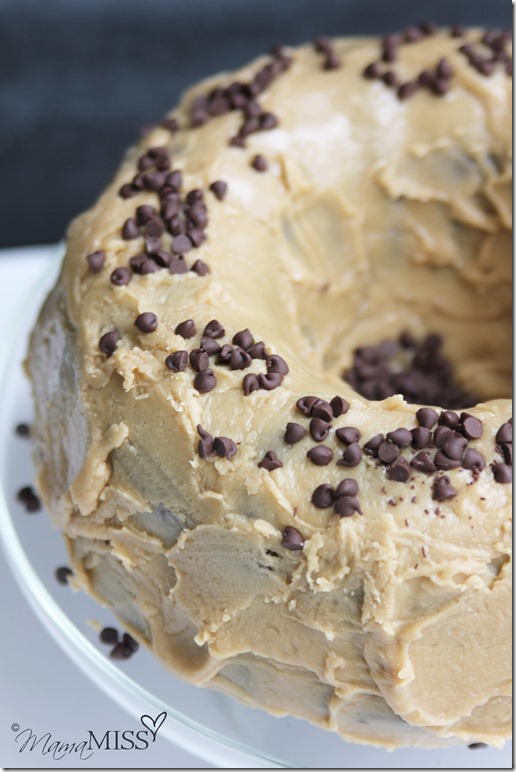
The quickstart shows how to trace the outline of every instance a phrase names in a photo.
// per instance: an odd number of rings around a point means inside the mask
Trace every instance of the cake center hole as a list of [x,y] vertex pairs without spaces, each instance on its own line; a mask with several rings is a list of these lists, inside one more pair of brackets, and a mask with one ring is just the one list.
[[395,394],[401,394],[408,403],[426,405],[435,405],[447,409],[459,409],[471,407],[481,401],[481,397],[469,391],[457,381],[452,362],[443,353],[443,339],[439,334],[433,333],[418,341],[410,332],[405,331],[395,340],[385,340],[377,345],[362,346],[354,350],[352,366],[343,373],[343,377],[356,391],[369,400],[382,400]]

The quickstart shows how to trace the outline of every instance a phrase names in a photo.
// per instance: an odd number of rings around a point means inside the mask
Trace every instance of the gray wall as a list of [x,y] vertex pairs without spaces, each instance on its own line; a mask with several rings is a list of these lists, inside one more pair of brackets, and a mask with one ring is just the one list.
[[443,24],[460,22],[490,26],[511,26],[512,0],[0,0],[0,246],[58,241],[69,219],[91,203],[116,167],[125,147],[136,139],[140,126],[157,121],[173,105],[181,91],[196,79],[222,69],[236,67],[276,42],[297,43],[321,34],[385,33],[428,18]]

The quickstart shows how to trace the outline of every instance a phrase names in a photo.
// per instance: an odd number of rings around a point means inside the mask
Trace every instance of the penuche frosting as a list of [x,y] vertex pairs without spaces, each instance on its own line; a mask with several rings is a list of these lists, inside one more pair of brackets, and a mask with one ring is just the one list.
[[[65,535],[77,584],[113,608],[126,627],[176,674],[276,714],[302,717],[354,741],[394,747],[480,742],[501,746],[511,729],[511,486],[497,481],[493,465],[502,462],[497,435],[511,416],[511,83],[502,65],[487,73],[460,49],[465,43],[484,51],[479,29],[454,37],[444,30],[397,47],[393,64],[380,64],[404,85],[445,59],[450,71],[445,94],[422,85],[407,98],[379,77],[363,77],[364,70],[382,55],[378,39],[351,38],[332,41],[330,65],[311,45],[287,51],[292,60],[257,98],[278,123],[233,145],[243,118],[234,110],[192,123],[192,111],[212,89],[249,81],[271,59],[264,57],[235,73],[218,75],[188,91],[174,114],[180,129],[157,126],[127,156],[115,178],[94,206],[71,224],[61,275],[32,333],[28,362],[36,406],[34,434],[39,489],[55,523]],[[485,460],[484,469],[457,467],[427,475],[411,466],[407,482],[388,479],[388,468],[363,448],[375,435],[418,427],[417,408],[398,394],[378,402],[368,401],[341,379],[355,348],[397,336],[405,328],[417,335],[440,333],[458,380],[484,400],[467,412],[481,421],[481,435],[467,441]],[[141,205],[160,206],[156,190],[118,191],[132,183],[140,158],[156,147],[165,148],[182,177],[182,192],[202,190],[209,218],[205,241],[183,255],[188,268],[199,258],[210,272],[171,273],[166,266],[145,275],[130,270],[128,284],[114,285],[109,276],[144,249],[144,237],[123,238],[122,227]],[[276,387],[243,392],[243,376],[267,374],[267,361],[257,357],[242,371],[209,359],[216,386],[203,392],[191,363],[176,372],[164,364],[171,353],[199,348],[203,330],[211,320],[219,321],[225,333],[216,342],[232,345],[232,336],[245,329],[289,366]],[[295,404],[307,394],[328,402],[340,394],[350,409],[330,419],[327,435],[317,443],[312,422]],[[344,478],[357,481],[359,510],[347,517],[311,501],[320,484],[335,490]],[[337,465],[346,448],[335,433],[346,426],[359,430],[357,465]],[[312,463],[308,451],[324,446],[332,452],[328,464]],[[301,440],[288,444],[284,438],[288,422],[305,427]],[[150,312],[158,319],[154,331],[143,331],[134,320]],[[175,333],[177,325],[191,318],[197,331],[190,339]],[[99,349],[99,339],[114,330],[118,336],[112,352]],[[438,497],[435,483],[445,475],[454,495]],[[228,184],[220,199],[209,187],[217,180]],[[411,463],[415,449],[401,446],[398,456]],[[169,256],[174,236],[159,237]],[[200,428],[209,436],[200,452]],[[98,264],[86,258],[101,252]]]

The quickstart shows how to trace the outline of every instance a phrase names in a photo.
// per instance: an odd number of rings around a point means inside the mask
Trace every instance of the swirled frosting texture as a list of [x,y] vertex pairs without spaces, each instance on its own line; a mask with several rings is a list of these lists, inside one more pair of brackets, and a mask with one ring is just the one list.
[[[422,89],[405,101],[381,81],[363,79],[362,71],[380,52],[377,39],[342,39],[332,43],[342,67],[324,71],[320,54],[307,46],[292,51],[293,64],[260,95],[260,104],[278,117],[278,128],[249,136],[245,148],[228,146],[241,121],[234,111],[217,117],[197,129],[188,129],[191,101],[213,88],[253,77],[260,60],[234,74],[217,76],[191,90],[174,113],[182,128],[174,134],[159,126],[130,151],[116,177],[92,209],[71,224],[62,272],[33,332],[28,362],[36,404],[35,443],[40,489],[53,518],[66,536],[77,582],[113,609],[131,631],[177,674],[273,713],[301,716],[352,740],[394,747],[480,741],[500,745],[510,732],[511,637],[510,600],[510,486],[495,482],[490,464],[497,459],[495,434],[510,415],[511,368],[511,87],[503,70],[484,77],[457,48],[466,40],[477,40],[480,33],[471,30],[461,42],[442,32],[401,48],[394,68],[403,82],[446,57],[455,71],[448,94],[440,97]],[[437,503],[429,476],[413,472],[408,484],[388,480],[383,467],[366,455],[354,469],[338,467],[334,428],[356,426],[364,443],[379,432],[416,427],[415,409],[399,396],[370,403],[340,379],[355,346],[375,342],[408,328],[417,334],[440,332],[459,379],[486,400],[469,411],[483,422],[483,436],[471,443],[488,461],[479,475],[460,467],[447,472],[457,496]],[[134,177],[137,159],[150,147],[167,146],[188,190],[202,188],[209,208],[208,240],[195,253],[211,267],[208,276],[160,270],[115,287],[108,276],[142,249],[142,242],[123,240],[120,227],[141,204],[157,205],[156,193],[147,191],[125,200],[117,192]],[[214,317],[226,328],[225,342],[247,327],[291,368],[279,388],[242,394],[243,373],[265,371],[260,359],[243,371],[212,365],[218,384],[207,394],[194,389],[192,369],[174,373],[163,365],[168,353],[198,346],[202,329]],[[305,453],[316,444],[309,436],[291,446],[283,438],[287,421],[308,424],[294,404],[307,393],[329,400],[337,393],[349,400],[350,411],[334,420],[326,444],[336,455],[326,467],[310,463]],[[346,476],[359,482],[361,514],[343,518],[311,504],[312,491],[323,482],[335,487]],[[198,423],[214,436],[230,437],[238,446],[234,458],[198,457]],[[294,526],[306,540],[302,551],[282,548],[282,531]],[[99,352],[99,337],[113,328],[122,336],[112,357]],[[143,311],[157,314],[157,331],[143,334],[133,323]],[[174,333],[177,323],[192,318],[198,334],[188,342]],[[98,274],[88,270],[87,254],[103,250],[106,264]],[[276,453],[283,466],[272,471],[257,466],[269,449]],[[228,182],[227,196],[219,202],[207,189],[215,179]],[[267,158],[268,170],[260,174],[250,164],[256,153]]]

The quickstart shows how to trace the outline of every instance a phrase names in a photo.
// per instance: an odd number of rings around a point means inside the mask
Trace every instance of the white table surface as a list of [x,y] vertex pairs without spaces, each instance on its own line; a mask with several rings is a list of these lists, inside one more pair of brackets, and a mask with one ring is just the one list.
[[[50,731],[53,740],[72,742],[85,736],[90,728],[100,739],[107,729],[140,730],[141,725],[93,684],[60,649],[33,613],[14,580],[0,548],[0,600],[5,630],[0,639],[0,764],[2,768],[71,768],[70,757],[60,762],[53,759],[51,754],[19,752],[11,726],[17,723],[23,728],[29,727],[39,736]],[[0,330],[9,323],[19,303],[42,269],[49,248],[0,250]],[[164,739],[160,740],[159,731],[155,743],[143,751],[97,751],[89,761],[78,762],[75,766],[86,768],[160,768],[179,769],[212,767]]]

